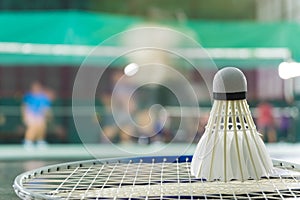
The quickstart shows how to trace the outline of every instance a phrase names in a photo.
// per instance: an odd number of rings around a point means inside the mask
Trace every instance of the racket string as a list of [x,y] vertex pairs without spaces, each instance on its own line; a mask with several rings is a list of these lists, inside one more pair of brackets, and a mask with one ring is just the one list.
[[138,173],[140,172],[141,165],[143,161],[141,159],[139,163],[138,163],[136,171],[132,185],[134,187],[131,188],[131,192],[129,196],[129,199],[131,199],[132,195],[133,194],[135,185],[136,185]]
[[79,178],[77,182],[72,189],[68,195],[67,199],[69,199],[72,195],[72,194],[76,189],[79,185],[80,187],[80,183],[91,170],[92,166],[92,165],[88,168],[89,169],[85,171],[83,175]]
[[[293,175],[289,169],[288,171],[288,168],[286,166],[282,165],[282,168],[285,172],[286,173],[289,175],[287,176],[291,178],[299,185],[300,185],[299,180],[299,176],[297,179],[294,174]],[[292,194],[293,198],[297,198],[297,194],[295,194],[293,189],[287,184],[286,183],[285,178],[284,178],[281,176],[279,176],[281,180],[284,184],[290,193]],[[299,196],[300,192],[298,189],[298,194]]]
[[99,175],[102,171],[103,170],[105,165],[102,165],[101,168],[100,167],[96,174],[93,178],[89,185],[88,185],[87,189],[84,194],[84,196],[83,194],[81,200],[85,199],[84,198],[88,192],[94,185],[96,183],[96,179],[97,179]]
[[116,196],[115,196],[116,198],[119,194],[120,188],[121,188],[127,173],[131,163],[133,162],[130,160],[127,165],[123,175],[120,181],[120,183],[116,192]]
[[[107,172],[108,171],[109,173],[106,179],[105,180],[105,181],[98,192],[97,193],[96,198],[97,200],[100,199],[101,194],[103,190],[106,186],[107,184],[109,187],[109,183],[108,185],[110,178],[112,177],[112,173],[113,174],[115,169],[118,165],[118,163],[116,163],[112,166],[111,166],[107,164],[106,165],[107,167],[103,169],[105,169],[104,174],[106,174],[105,171]],[[100,181],[99,183],[101,183]]]
[[208,182],[203,179],[196,179],[191,176],[190,169],[190,160],[177,160],[172,163],[166,159],[162,161],[153,160],[149,163],[143,161],[135,162],[131,161],[123,162],[88,164],[82,166],[62,167],[58,170],[51,170],[47,173],[42,173],[22,179],[22,186],[33,193],[43,195],[48,195],[53,198],[86,199],[107,199],[111,198],[140,199],[170,199],[174,198],[179,199],[279,199],[300,197],[300,186],[299,181],[300,173],[291,168],[284,166],[276,166],[276,169],[282,168],[280,172],[285,175],[266,178],[259,181],[249,180],[244,182],[232,181],[225,183],[218,181]]
[[[66,182],[67,184],[68,179],[72,179],[70,178],[73,177],[73,176],[79,168],[79,166],[77,166],[63,181],[61,183],[55,190],[56,191],[52,192],[50,192],[50,194],[52,193],[52,197],[53,196],[58,193],[59,193],[59,189],[60,191],[61,189]],[[59,172],[59,169],[58,170]]]
[[163,184],[164,178],[163,179],[164,175],[164,166],[166,162],[166,159],[164,159],[161,165],[160,181],[160,197],[162,200],[164,192]]

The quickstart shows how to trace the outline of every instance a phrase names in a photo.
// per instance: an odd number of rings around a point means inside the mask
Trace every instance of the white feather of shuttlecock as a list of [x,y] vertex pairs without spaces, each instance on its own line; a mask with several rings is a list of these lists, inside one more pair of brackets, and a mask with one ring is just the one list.
[[215,100],[211,112],[204,134],[198,144],[191,163],[191,174],[198,178],[202,178],[211,181],[217,180],[222,181],[238,180],[243,181],[249,179],[254,179],[258,180],[262,177],[268,177],[272,171],[272,162],[268,154],[260,135],[257,131],[254,123],[246,100]]

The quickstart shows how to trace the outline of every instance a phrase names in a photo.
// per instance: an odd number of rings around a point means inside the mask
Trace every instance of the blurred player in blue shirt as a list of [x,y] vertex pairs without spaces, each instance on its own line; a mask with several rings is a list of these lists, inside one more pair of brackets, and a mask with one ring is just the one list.
[[49,114],[51,103],[51,96],[49,92],[38,82],[34,82],[31,87],[31,90],[24,96],[22,108],[23,120],[26,126],[26,129],[24,143],[24,147],[28,149],[32,148],[35,141],[39,148],[40,147],[46,147],[46,143],[45,138],[46,132],[47,118]]

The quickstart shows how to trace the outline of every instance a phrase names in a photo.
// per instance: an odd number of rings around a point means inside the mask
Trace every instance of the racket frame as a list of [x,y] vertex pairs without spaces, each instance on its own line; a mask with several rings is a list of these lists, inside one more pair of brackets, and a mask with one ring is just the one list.
[[[143,163],[151,163],[153,162],[158,163],[165,162],[170,163],[179,162],[191,162],[193,156],[189,155],[184,155],[182,156],[159,156],[137,157],[118,158],[108,159],[96,159],[80,161],[76,161],[56,164],[38,168],[36,169],[25,172],[17,176],[14,181],[13,187],[17,196],[23,199],[28,199],[29,196],[31,200],[32,199],[49,199],[49,196],[35,193],[23,187],[23,182],[36,176],[42,175],[56,171],[68,169],[76,167],[81,167],[100,164],[126,163],[130,162],[139,163],[142,159]],[[300,172],[300,164],[297,164],[286,161],[276,159],[272,159],[273,165],[275,167],[283,168],[292,170]],[[55,197],[52,199],[56,199]]]

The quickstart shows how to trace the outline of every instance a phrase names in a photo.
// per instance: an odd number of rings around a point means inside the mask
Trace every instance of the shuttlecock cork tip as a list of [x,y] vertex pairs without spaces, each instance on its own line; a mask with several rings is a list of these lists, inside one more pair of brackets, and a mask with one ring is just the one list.
[[244,99],[246,98],[247,86],[247,81],[245,76],[242,71],[235,67],[225,67],[217,72],[214,77],[213,82],[213,95],[214,99],[219,100],[239,100]]

